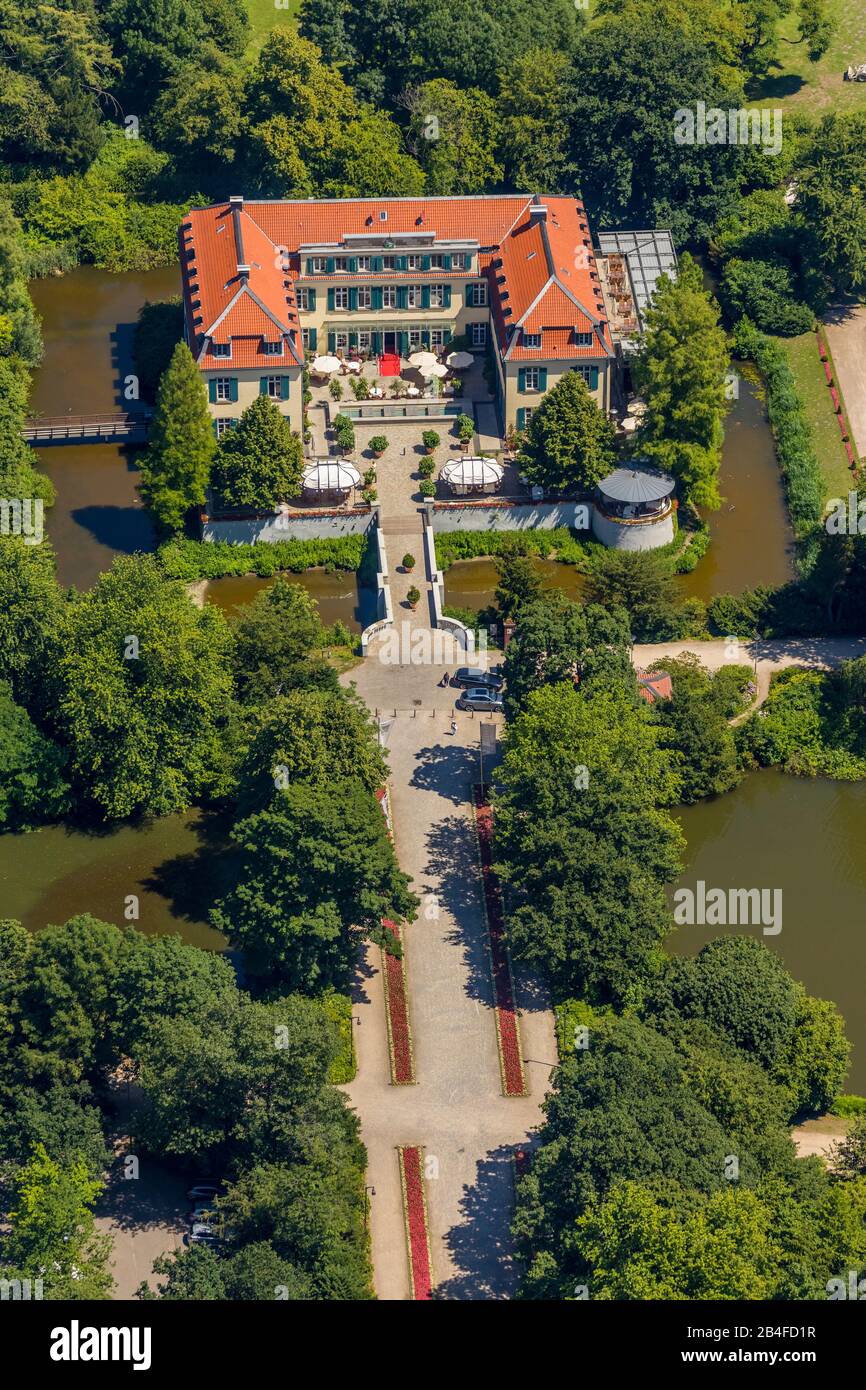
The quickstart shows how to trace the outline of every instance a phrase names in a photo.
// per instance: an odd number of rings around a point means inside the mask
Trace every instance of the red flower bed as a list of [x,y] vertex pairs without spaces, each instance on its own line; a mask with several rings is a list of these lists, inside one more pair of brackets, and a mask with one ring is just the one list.
[[416,1146],[406,1146],[398,1149],[409,1262],[411,1297],[415,1300],[430,1300],[432,1292],[432,1278],[428,1223],[422,1164],[422,1150]]
[[501,887],[492,866],[493,820],[486,787],[476,785],[473,790],[476,822],[490,949],[496,1023],[503,1091],[506,1096],[522,1096],[527,1093],[521,1053],[519,1026],[506,938]]
[[[414,1062],[409,1023],[405,968],[403,959],[383,951],[384,986],[386,1006],[392,1084],[415,1084]],[[388,919],[383,919],[382,925],[403,945],[400,927]]]

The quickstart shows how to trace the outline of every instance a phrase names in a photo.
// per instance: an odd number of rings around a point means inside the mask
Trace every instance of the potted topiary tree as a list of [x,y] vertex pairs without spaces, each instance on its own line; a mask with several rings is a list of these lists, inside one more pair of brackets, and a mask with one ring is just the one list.
[[355,433],[353,424],[350,418],[342,414],[338,414],[333,420],[333,429],[335,440],[344,453],[353,450],[355,446]]
[[407,552],[402,559],[402,564],[405,571],[411,572],[414,568],[416,562],[415,558],[411,553]]
[[455,424],[457,435],[461,445],[465,449],[470,445],[475,433],[475,424],[474,420],[470,415],[462,414],[457,417]]
[[418,467],[419,476],[423,479],[430,478],[435,470],[435,461],[431,458],[427,457],[422,459]]
[[431,498],[435,496],[436,492],[436,485],[432,478],[428,478],[421,482],[419,491],[422,497],[427,498]]
[[336,377],[332,377],[329,383],[329,391],[331,398],[338,401],[342,399],[343,393],[342,382]]
[[369,443],[369,447],[376,458],[381,457],[388,447],[388,439],[383,435],[375,435],[370,438]]
[[410,607],[414,610],[420,600],[421,595],[419,590],[416,586],[412,585],[407,592],[407,601]]
[[432,455],[441,442],[439,434],[434,430],[425,430],[422,434],[422,440],[425,451],[427,455]]

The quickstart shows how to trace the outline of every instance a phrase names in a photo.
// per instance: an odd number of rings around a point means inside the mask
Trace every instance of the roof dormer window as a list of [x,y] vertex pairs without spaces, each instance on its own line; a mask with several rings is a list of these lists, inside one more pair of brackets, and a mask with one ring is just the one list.
[[231,340],[224,342],[220,342],[212,341],[211,346],[212,355],[216,357],[227,358],[231,358]]
[[522,345],[528,349],[541,349],[542,345],[542,337],[541,333],[529,333],[524,330],[522,336]]
[[276,341],[270,341],[264,340],[262,344],[262,354],[269,356],[279,356],[283,355],[283,344],[282,340]]

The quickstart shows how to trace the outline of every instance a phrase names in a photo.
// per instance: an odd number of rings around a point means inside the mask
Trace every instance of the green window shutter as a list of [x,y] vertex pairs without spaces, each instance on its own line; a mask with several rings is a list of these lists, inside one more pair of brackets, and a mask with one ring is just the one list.
[[371,349],[374,354],[378,354],[381,350],[381,334],[375,331],[371,333]]
[[285,401],[289,399],[290,391],[290,378],[287,376],[281,376],[281,399]]
[[210,403],[216,403],[216,379],[210,379],[208,383],[208,394]]
[[473,268],[473,258],[472,254],[467,252],[465,256],[465,270],[471,273]]
[[308,276],[314,274],[313,267],[313,263],[312,258],[308,258],[306,262],[306,273]]
[[317,329],[311,328],[308,332],[308,336],[309,348],[314,351],[317,351]]
[[429,346],[431,337],[430,330],[428,329],[422,329],[421,334],[421,341],[424,346]]
[[598,387],[599,373],[599,369],[596,365],[590,368],[590,381],[589,385],[591,391],[595,391]]
[[350,332],[348,340],[350,348],[357,348],[358,342],[358,336],[357,332]]
[[400,346],[399,350],[401,356],[407,356],[409,351],[409,337],[408,332],[403,331],[399,333],[398,338]]
[[371,304],[373,310],[381,310],[383,306],[382,286],[373,286],[371,292]]
[[539,385],[538,389],[542,392],[547,390],[547,368],[539,368]]
[[267,378],[263,376],[260,378],[259,387],[259,394],[263,396],[268,394],[267,385]]
[[335,257],[328,257],[326,261],[326,270],[329,275],[335,274]]
[[429,271],[431,267],[431,259],[429,254],[425,255],[422,255],[422,271]]
[[311,288],[307,291],[308,311],[310,312],[314,312],[316,308],[316,292],[315,288]]
[[333,288],[329,288],[327,291],[327,307],[329,312],[333,312],[335,307],[335,292]]
[[350,257],[348,260],[348,265],[349,273],[353,274],[357,273],[357,257]]
[[430,305],[430,287],[426,284],[422,286],[422,294],[421,307],[424,309],[429,309]]
[[218,432],[217,421],[214,419],[212,422],[212,427],[215,439],[219,439]]
[[473,287],[468,285],[467,284],[465,291],[465,303],[467,307],[473,307]]
[[520,368],[518,372],[518,392],[525,392],[526,388],[526,368]]
[[236,403],[238,399],[238,378],[230,378],[230,399],[232,403]]
[[358,293],[357,288],[351,287],[349,290],[349,308],[351,312],[357,310],[358,304]]
[[383,260],[382,256],[374,256],[372,259],[372,268],[374,273],[381,273],[383,269]]
[[328,349],[329,353],[334,353],[336,346],[336,335],[333,331],[328,334]]
[[518,408],[516,413],[517,417],[517,429],[521,431],[525,428],[525,408]]
[[452,266],[452,257],[449,253],[444,256],[444,270],[451,270]]
[[405,272],[407,269],[407,257],[404,255],[396,258],[396,269],[401,272]]
[[446,309],[451,307],[451,285],[445,285],[444,287],[443,304]]
[[399,286],[397,289],[397,308],[402,310],[407,308],[408,296],[408,290],[406,286]]

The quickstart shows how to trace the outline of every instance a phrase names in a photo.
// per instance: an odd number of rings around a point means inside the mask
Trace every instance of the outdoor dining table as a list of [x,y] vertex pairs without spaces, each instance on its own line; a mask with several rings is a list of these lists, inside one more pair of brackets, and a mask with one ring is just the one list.
[[343,364],[346,370],[351,373],[360,373],[362,364],[359,360],[348,360]]

